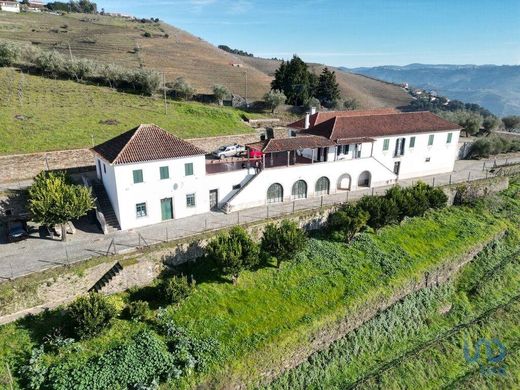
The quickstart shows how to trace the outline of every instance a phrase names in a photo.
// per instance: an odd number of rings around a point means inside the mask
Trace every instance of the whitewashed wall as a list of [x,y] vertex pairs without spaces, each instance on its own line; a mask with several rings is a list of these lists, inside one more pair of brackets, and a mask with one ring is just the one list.
[[[115,165],[115,171],[117,192],[119,201],[119,220],[122,230],[158,223],[162,221],[161,206],[161,199],[172,198],[173,218],[181,218],[209,211],[209,199],[207,195],[207,186],[205,182],[205,156],[190,157],[133,164]],[[137,203],[147,203],[147,217],[136,217],[136,207]],[[143,169],[143,183],[133,183],[133,171],[137,169]],[[196,198],[196,207],[186,207],[186,195],[194,193]],[[160,169],[163,165],[169,167],[169,179],[160,180]],[[193,163],[193,175],[185,176],[185,163]]]
[[[411,134],[399,136],[385,137],[377,138],[374,144],[373,156],[390,169],[393,170],[395,161],[400,161],[401,163],[399,178],[403,179],[407,178],[430,175],[448,172],[452,172],[457,155],[460,131],[455,131],[437,132],[433,133]],[[396,140],[401,137],[405,138],[405,151],[403,156],[398,157],[394,157]],[[388,151],[383,151],[384,139],[390,139]],[[433,145],[428,146],[429,134],[434,134],[434,140]],[[416,136],[414,148],[409,148],[411,136]],[[453,133],[451,143],[447,144],[448,133]],[[427,158],[431,158],[429,162],[425,162]]]

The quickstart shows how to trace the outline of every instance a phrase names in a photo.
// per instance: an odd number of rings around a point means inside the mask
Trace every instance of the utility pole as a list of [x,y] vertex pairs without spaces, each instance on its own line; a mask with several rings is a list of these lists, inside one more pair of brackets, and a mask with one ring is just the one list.
[[167,107],[166,92],[165,75],[165,74],[163,70],[163,89],[164,101],[164,105],[165,115],[167,115]]
[[247,71],[246,69],[244,73],[245,75],[245,97],[246,107],[248,107],[247,95],[248,93],[248,84]]

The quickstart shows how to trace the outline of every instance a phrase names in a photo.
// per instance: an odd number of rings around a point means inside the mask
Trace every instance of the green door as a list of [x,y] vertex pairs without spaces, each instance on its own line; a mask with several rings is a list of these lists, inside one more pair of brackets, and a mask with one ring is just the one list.
[[161,208],[162,220],[168,220],[173,218],[172,198],[164,198],[166,199],[161,199]]

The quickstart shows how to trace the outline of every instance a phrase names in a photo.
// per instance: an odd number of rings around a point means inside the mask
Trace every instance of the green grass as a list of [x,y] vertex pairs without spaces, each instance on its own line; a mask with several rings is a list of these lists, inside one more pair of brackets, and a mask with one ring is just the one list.
[[[161,98],[146,97],[114,91],[109,88],[82,84],[72,81],[50,79],[38,76],[23,74],[12,68],[0,68],[0,148],[0,154],[26,153],[44,151],[91,147],[93,141],[97,144],[117,135],[142,123],[154,123],[182,138],[190,138],[227,135],[251,132],[251,128],[242,121],[241,116],[246,113],[237,109],[182,102],[168,101],[167,115],[164,111],[164,102]],[[117,125],[103,124],[108,120],[117,120]],[[257,117],[248,113],[248,117]]]
[[[207,372],[186,377],[179,382],[165,386],[190,387],[199,384],[219,387],[239,380],[249,384],[255,383],[259,378],[261,370],[280,367],[289,355],[308,346],[311,338],[319,331],[335,326],[336,322],[347,317],[353,318],[369,306],[373,305],[414,280],[427,271],[452,261],[481,243],[486,242],[510,225],[506,218],[500,219],[480,209],[452,208],[430,213],[422,218],[411,219],[399,226],[386,227],[375,234],[365,234],[350,246],[320,238],[311,238],[307,247],[294,261],[282,265],[281,269],[267,268],[241,274],[237,287],[215,275],[209,264],[201,263],[183,271],[194,273],[198,285],[193,294],[178,306],[167,306],[167,315],[199,338],[216,340],[219,349],[218,358],[211,362]],[[7,361],[14,372],[27,361],[31,348],[38,345],[46,334],[62,320],[59,310],[24,320],[0,328],[0,383],[6,384],[7,376],[4,366]],[[119,319],[99,337],[78,343],[78,352],[71,354],[48,353],[47,363],[70,362],[73,366],[100,354],[143,327],[154,327],[154,323],[134,323]],[[111,297],[121,307],[126,299],[137,299],[135,293],[126,293]],[[158,299],[151,299],[152,309],[166,305]],[[394,266],[390,268],[384,266],[389,258]],[[149,293],[156,294],[153,289],[148,288]]]
[[[411,295],[324,350],[313,355],[302,365],[285,373],[267,388],[272,390],[302,388],[306,389],[387,388],[516,388],[520,387],[519,364],[517,349],[520,339],[520,327],[518,321],[520,314],[519,286],[520,282],[520,226],[518,216],[520,212],[520,183],[515,181],[503,196],[489,198],[480,205],[481,209],[492,208],[495,215],[506,218],[511,222],[508,234],[492,243],[473,260],[451,284],[445,287],[428,289]],[[489,338],[498,337],[512,355],[508,354],[504,363],[506,371],[504,376],[482,376],[476,363],[466,363],[463,354],[463,345],[466,340],[471,344],[482,338]],[[450,312],[443,314],[448,307]]]

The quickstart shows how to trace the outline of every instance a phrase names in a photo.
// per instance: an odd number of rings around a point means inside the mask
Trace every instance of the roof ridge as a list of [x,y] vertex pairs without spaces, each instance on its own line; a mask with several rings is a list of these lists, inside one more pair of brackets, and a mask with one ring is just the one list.
[[333,122],[331,132],[329,137],[332,141],[334,133],[336,128],[336,124],[337,122],[338,116],[334,116],[336,117],[333,117]]
[[145,125],[141,124],[134,129],[130,130],[130,131],[134,130],[134,133],[121,149],[112,162],[113,164],[117,163],[117,161],[120,156],[126,149],[131,142],[139,131],[139,130]]

